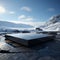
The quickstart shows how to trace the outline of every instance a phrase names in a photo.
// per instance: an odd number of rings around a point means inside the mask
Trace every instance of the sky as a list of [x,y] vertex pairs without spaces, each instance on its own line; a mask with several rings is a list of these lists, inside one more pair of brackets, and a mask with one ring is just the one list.
[[56,15],[60,14],[60,0],[0,0],[0,21],[8,21],[16,23],[20,23],[29,24],[35,26],[37,26],[44,23],[44,22],[48,21],[50,17]]

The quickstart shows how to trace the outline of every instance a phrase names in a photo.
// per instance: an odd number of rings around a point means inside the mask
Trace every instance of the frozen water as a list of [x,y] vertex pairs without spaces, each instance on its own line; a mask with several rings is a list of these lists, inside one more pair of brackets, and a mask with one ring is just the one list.
[[23,33],[19,33],[17,34],[8,34],[6,35],[11,36],[24,39],[27,40],[36,39],[46,37],[51,36],[46,34],[41,34],[31,33],[21,34]]

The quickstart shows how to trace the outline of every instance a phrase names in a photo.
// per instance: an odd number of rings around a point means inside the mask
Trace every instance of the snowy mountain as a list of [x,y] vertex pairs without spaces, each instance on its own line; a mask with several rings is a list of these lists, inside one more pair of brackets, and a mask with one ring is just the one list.
[[21,24],[17,24],[10,22],[4,21],[0,21],[0,28],[30,28],[34,27],[29,25],[23,24],[19,23]]
[[42,30],[47,31],[60,31],[60,15],[55,15],[57,16],[53,16],[48,20],[50,21],[46,22],[43,26],[38,27],[38,28],[42,28]]
[[43,30],[50,31],[60,31],[60,15],[56,15],[56,16],[51,17],[47,23],[46,21],[46,26],[47,27],[43,28]]
[[60,15],[55,15],[57,16],[53,16],[48,20],[50,21],[46,22],[46,24],[47,26],[51,24],[56,24],[54,23],[60,22]]
[[19,23],[21,24],[17,24],[10,22],[4,21],[0,21],[0,33],[3,32],[16,32],[14,31],[18,32],[16,31],[26,30],[27,28],[27,30],[32,28],[34,27],[29,25],[23,24]]

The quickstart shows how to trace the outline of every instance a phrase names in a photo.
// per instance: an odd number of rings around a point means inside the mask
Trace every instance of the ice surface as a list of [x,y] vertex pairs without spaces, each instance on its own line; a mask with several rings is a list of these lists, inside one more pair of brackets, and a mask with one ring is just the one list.
[[27,40],[35,39],[45,37],[50,36],[46,34],[42,34],[30,33],[22,34],[24,33],[19,33],[17,34],[8,34],[6,35],[11,36],[24,39]]

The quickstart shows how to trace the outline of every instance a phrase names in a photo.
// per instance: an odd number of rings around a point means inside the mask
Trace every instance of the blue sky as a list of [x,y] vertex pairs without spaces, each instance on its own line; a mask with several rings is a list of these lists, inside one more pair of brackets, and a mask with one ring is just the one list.
[[41,22],[45,22],[48,21],[51,16],[60,14],[60,0],[0,0],[0,20],[5,21],[9,21],[17,23],[21,23],[35,25],[39,25],[43,23]]

